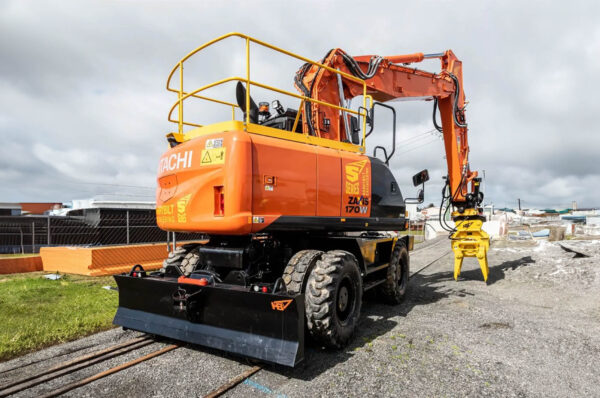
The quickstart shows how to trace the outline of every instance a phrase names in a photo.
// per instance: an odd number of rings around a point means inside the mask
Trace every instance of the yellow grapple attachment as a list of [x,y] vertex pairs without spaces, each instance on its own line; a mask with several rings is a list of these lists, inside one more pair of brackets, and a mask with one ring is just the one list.
[[455,255],[454,268],[454,279],[456,280],[460,274],[464,257],[476,257],[478,261],[485,281],[487,282],[489,271],[487,259],[487,253],[489,249],[489,236],[486,232],[482,230],[483,221],[479,216],[477,209],[466,209],[463,213],[453,212],[452,216],[455,221],[456,229],[452,236],[452,249]]

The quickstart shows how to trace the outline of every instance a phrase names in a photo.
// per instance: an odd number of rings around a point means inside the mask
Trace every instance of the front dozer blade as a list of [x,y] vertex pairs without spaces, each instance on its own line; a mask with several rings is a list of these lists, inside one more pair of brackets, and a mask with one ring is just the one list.
[[235,285],[219,284],[215,286],[203,286],[182,284],[175,278],[149,276],[143,278],[126,275],[116,275],[115,279],[118,285],[119,297],[119,306],[113,323],[122,327],[204,346],[273,363],[293,367],[304,359],[304,295],[289,296],[278,294],[252,292],[246,288]]

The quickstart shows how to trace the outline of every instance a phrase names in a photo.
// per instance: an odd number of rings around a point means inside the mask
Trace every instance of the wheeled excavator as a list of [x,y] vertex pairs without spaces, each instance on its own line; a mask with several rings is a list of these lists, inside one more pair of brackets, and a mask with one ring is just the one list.
[[[453,228],[448,226],[442,213],[439,221],[450,229],[450,240],[455,256],[454,277],[458,277],[464,257],[476,257],[487,281],[489,237],[482,229],[480,178],[469,167],[465,97],[462,85],[462,64],[450,50],[441,53],[386,56],[351,56],[340,49],[330,50],[319,63],[240,33],[229,33],[199,47],[179,61],[168,78],[167,89],[178,95],[168,119],[178,125],[178,131],[167,134],[169,148],[159,160],[156,197],[157,225],[169,232],[199,232],[207,235],[207,241],[176,243],[159,271],[148,272],[136,264],[129,273],[115,276],[119,292],[119,306],[113,323],[126,328],[180,340],[286,366],[294,366],[304,359],[305,332],[320,346],[339,348],[348,344],[359,320],[363,292],[374,289],[382,300],[395,306],[403,301],[409,278],[409,252],[413,246],[412,237],[402,233],[408,226],[406,203],[422,203],[424,184],[430,178],[426,169],[413,176],[413,185],[423,187],[415,198],[404,198],[389,165],[396,148],[396,113],[389,101],[397,99],[419,99],[433,102],[433,125],[443,134],[448,170],[441,208],[452,209]],[[184,62],[206,48],[231,37],[241,38],[246,44],[246,76],[223,79],[190,91],[184,88]],[[293,78],[297,93],[269,86],[250,78],[250,49],[259,45],[304,62]],[[231,108],[232,120],[204,125],[184,119],[183,106],[187,100],[201,100]],[[392,116],[392,148],[376,146],[371,157],[366,154],[366,141],[377,132],[376,121]],[[257,87],[300,99],[299,109],[284,108],[279,100],[256,103],[249,92]],[[209,97],[205,92],[212,87],[236,81],[235,102]],[[414,64],[433,58],[441,60],[441,71],[433,73],[415,68]],[[352,109],[351,99],[362,100],[362,105]],[[177,108],[178,118],[171,117]]]

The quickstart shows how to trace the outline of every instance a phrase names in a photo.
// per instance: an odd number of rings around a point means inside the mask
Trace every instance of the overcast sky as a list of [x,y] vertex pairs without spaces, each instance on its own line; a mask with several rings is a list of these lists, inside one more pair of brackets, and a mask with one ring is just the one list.
[[[598,125],[600,81],[600,8],[596,2],[478,1],[302,2],[280,1],[153,2],[147,1],[68,1],[44,2],[1,0],[0,11],[0,201],[64,201],[111,193],[134,199],[152,197],[158,159],[166,147],[164,135],[175,128],[165,120],[175,97],[165,90],[166,77],[179,58],[206,41],[230,31],[240,31],[316,60],[337,46],[352,55],[374,54],[383,55],[453,50],[463,62],[472,170],[486,170],[486,199],[501,207],[515,207],[519,197],[525,207],[569,207],[574,199],[581,206],[600,206],[600,137]],[[429,168],[432,182],[426,187],[426,202],[440,202],[441,177],[446,174],[442,141],[431,133],[431,102],[397,103],[399,138],[392,169],[406,197],[416,193],[410,182],[411,175],[423,168]],[[186,66],[186,88],[242,72],[242,49],[238,40]],[[291,90],[293,75],[300,64],[257,50],[252,67],[253,78]],[[228,117],[215,111],[197,108],[198,122],[213,122]],[[380,127],[373,142],[390,146],[390,132]],[[232,86],[215,93],[233,100]],[[271,100],[276,96],[255,91],[256,100]],[[424,68],[436,72],[440,65],[429,62]],[[294,106],[295,101],[280,97],[285,106]]]

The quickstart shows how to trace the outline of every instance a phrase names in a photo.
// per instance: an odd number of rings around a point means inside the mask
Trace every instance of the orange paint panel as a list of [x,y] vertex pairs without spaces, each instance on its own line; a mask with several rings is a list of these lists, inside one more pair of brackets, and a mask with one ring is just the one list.
[[328,216],[340,217],[342,183],[339,177],[341,173],[341,158],[340,151],[321,147],[317,147],[317,216]]
[[[317,197],[316,184],[316,146],[273,138],[255,134],[251,134],[252,146],[252,188],[253,192],[252,213],[256,216],[278,216],[282,215],[295,216],[314,216],[316,212],[316,201]],[[274,177],[276,184],[269,184],[265,182],[265,176]]]
[[[157,205],[157,224],[163,229],[171,231],[193,231],[217,234],[245,234],[251,232],[251,225],[247,218],[251,217],[252,193],[252,153],[250,139],[247,133],[242,131],[230,131],[201,136],[176,146],[164,153],[159,162],[158,172]],[[221,210],[215,212],[215,190],[218,186],[224,204]]]

